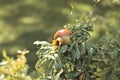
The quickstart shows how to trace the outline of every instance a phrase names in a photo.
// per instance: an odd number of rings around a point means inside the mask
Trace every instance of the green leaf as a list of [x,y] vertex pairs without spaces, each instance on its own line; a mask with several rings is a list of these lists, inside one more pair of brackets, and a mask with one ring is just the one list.
[[65,77],[68,79],[72,79],[80,75],[81,72],[70,72],[66,74],[65,73]]
[[69,52],[71,52],[75,44],[75,42],[71,43],[69,48],[68,49]]
[[41,60],[43,59],[39,59],[36,64],[35,67],[37,70],[38,71],[39,71],[42,75],[46,73],[45,72],[44,65],[42,68],[42,66],[46,60],[47,59]]
[[86,52],[86,46],[87,46],[83,41],[81,47],[82,45],[81,49],[82,47],[82,53],[85,54]]
[[92,47],[88,52],[90,53],[88,53],[89,59],[91,59],[94,53],[94,51]]
[[118,53],[116,49],[114,49],[110,54],[112,59],[115,59],[116,58]]
[[97,54],[91,58],[93,59],[91,60],[99,62],[105,61],[101,58],[101,54]]
[[[51,75],[51,74],[54,70],[53,66],[54,68],[54,60],[48,60],[50,61],[46,61],[45,64],[45,69],[44,67],[46,75]],[[47,63],[49,64],[46,64]]]
[[61,53],[65,53],[67,51],[68,47],[69,46],[65,45],[61,47],[59,52]]
[[80,53],[79,46],[77,44],[75,47],[75,58],[78,59],[79,59],[81,54]]
[[46,41],[36,41],[32,44],[39,45],[51,45]]
[[94,64],[90,64],[89,67],[93,69],[94,68],[96,68],[96,65]]
[[119,72],[120,72],[120,67],[119,67],[115,69],[113,70]]
[[62,69],[63,65],[59,57],[58,57],[56,61],[55,59],[55,64],[56,68],[58,71]]
[[114,74],[113,74],[111,75],[110,75],[108,79],[113,80],[120,80],[118,76]]
[[[45,58],[46,59],[39,59],[37,63],[36,62],[36,66],[35,66],[37,70],[42,74],[40,75],[50,75],[53,70],[54,70],[53,65],[54,67],[54,60],[49,59]],[[46,63],[47,63],[47,64],[46,65]]]
[[104,80],[101,78],[96,78],[96,80]]
[[101,77],[103,76],[107,76],[107,73],[111,71],[111,68],[109,67],[104,68],[100,73],[96,74]]
[[73,48],[71,52],[71,57],[73,61],[74,62],[75,62],[76,56],[76,52],[74,48]]

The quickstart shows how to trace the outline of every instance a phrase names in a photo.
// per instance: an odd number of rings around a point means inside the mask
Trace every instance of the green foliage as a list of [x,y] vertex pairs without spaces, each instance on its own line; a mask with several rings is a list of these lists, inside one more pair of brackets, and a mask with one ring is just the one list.
[[[91,37],[92,38],[88,39],[94,42],[98,42],[98,41],[101,37],[101,36],[105,35],[107,31],[111,31],[110,32],[118,41],[119,39],[120,35],[120,26],[119,28],[120,20],[120,14],[119,16],[120,11],[119,9],[120,5],[120,1],[118,0],[8,0],[0,0],[0,52],[4,49],[6,49],[8,53],[8,55],[15,55],[16,50],[26,48],[30,50],[30,55],[29,53],[26,57],[28,58],[28,64],[32,66],[30,66],[31,70],[34,70],[34,66],[37,60],[37,56],[31,53],[34,53],[35,48],[31,43],[36,40],[46,40],[49,42],[54,37],[52,36],[55,31],[61,28],[61,26],[62,26],[67,23],[72,23],[69,21],[73,21],[69,15],[71,9],[70,5],[72,4],[74,7],[75,15],[80,22],[83,21],[88,18],[87,16],[90,15],[89,17],[90,17],[93,19],[91,20],[94,24],[94,32],[91,33]],[[0,59],[2,59],[2,55],[0,53]]]
[[102,38],[99,44],[92,43],[87,40],[91,37],[90,36],[89,31],[93,31],[93,26],[90,22],[86,21],[88,22],[77,23],[72,25],[70,24],[69,24],[64,27],[68,29],[72,32],[71,41],[72,41],[69,45],[65,45],[60,48],[61,49],[55,50],[54,48],[51,44],[45,41],[39,41],[35,42],[39,48],[39,49],[36,54],[38,55],[39,59],[36,65],[36,69],[41,73],[40,79],[50,79],[54,80],[65,79],[77,79],[82,76],[83,80],[114,80],[112,79],[119,80],[120,78],[120,56],[120,42],[111,38],[110,40],[107,36],[107,39],[106,36]]
[[0,61],[0,80],[31,80],[31,77],[27,75],[28,65],[27,66],[26,61],[25,54],[28,53],[28,50],[18,51],[18,53],[20,53],[17,58],[18,59],[15,59],[8,57],[6,52],[7,51],[3,50],[3,55],[4,59],[1,63]]
[[[73,48],[79,52],[75,55],[71,55],[78,58],[82,57],[81,55],[77,56],[77,55],[80,51],[80,55],[82,52],[86,52],[85,49],[89,50],[89,52],[95,52],[96,50],[100,51],[100,53],[103,53],[108,51],[110,53],[114,53],[117,55],[110,54],[109,56],[113,55],[112,56],[112,60],[115,61],[114,57],[118,55],[119,57],[119,54],[117,54],[119,50],[120,32],[120,26],[119,28],[120,20],[120,14],[119,16],[120,11],[119,9],[120,5],[120,1],[118,0],[35,0],[0,0],[0,52],[5,48],[7,50],[8,54],[9,55],[13,55],[17,49],[23,48],[25,47],[31,51],[27,56],[28,60],[28,66],[29,64],[31,69],[29,72],[31,73],[31,70],[35,70],[34,69],[34,65],[37,59],[35,55],[31,53],[34,53],[35,49],[31,43],[36,40],[44,40],[51,41],[53,33],[58,29],[60,29],[64,24],[68,23],[73,20],[68,16],[71,9],[70,5],[72,4],[74,7],[75,14],[73,15],[78,18],[77,19],[78,22],[83,22],[87,19],[90,18],[90,20],[88,20],[95,24],[94,25],[94,32],[90,32],[91,36],[89,39],[89,33],[84,33],[87,35],[84,39],[80,39],[83,43],[82,42],[80,49],[82,46],[83,50],[79,51],[78,51],[79,47],[71,47],[75,45],[75,43],[71,43],[70,46],[72,46],[68,49],[68,46],[65,46],[61,47],[61,51],[64,53],[68,50],[68,51],[70,50],[71,52],[72,48]],[[107,31],[111,34],[110,35],[106,35],[99,43],[99,40],[102,36],[106,34]],[[101,48],[101,47],[105,48],[105,51],[101,52]],[[2,55],[0,54],[0,58],[2,61]],[[110,46],[111,44],[116,46],[112,47]],[[105,44],[103,44],[103,41],[105,41]],[[66,25],[69,26],[74,26],[72,25]],[[87,39],[91,42],[86,41]],[[54,53],[58,53],[60,51],[56,52]],[[44,50],[43,48],[43,52],[44,54]],[[79,72],[75,74],[79,74]],[[110,43],[107,42],[111,41],[110,42]],[[92,54],[89,55],[92,56]],[[36,76],[35,73],[34,76]],[[76,39],[74,36],[73,37]],[[94,43],[89,43],[92,42]],[[97,43],[99,44],[94,44]],[[76,45],[79,46],[81,45]],[[17,59],[12,59],[15,60]],[[118,61],[119,63],[119,58]]]

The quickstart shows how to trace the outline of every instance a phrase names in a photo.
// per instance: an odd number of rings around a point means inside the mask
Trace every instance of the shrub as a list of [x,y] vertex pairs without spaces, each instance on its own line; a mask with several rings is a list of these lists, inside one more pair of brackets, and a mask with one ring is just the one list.
[[20,53],[17,58],[17,59],[12,58],[8,57],[8,56],[5,50],[3,50],[3,54],[2,52],[4,59],[1,63],[0,61],[0,80],[32,80],[30,76],[29,77],[27,73],[28,69],[28,65],[26,63],[27,61],[25,57],[25,54],[29,52],[28,50],[18,51],[18,53]]
[[93,43],[89,41],[88,41],[90,37],[89,31],[93,31],[93,25],[89,22],[81,22],[83,23],[69,24],[64,27],[68,29],[72,32],[71,41],[72,41],[70,44],[66,45],[60,47],[60,49],[55,50],[51,43],[50,43],[46,41],[37,41],[33,44],[36,44],[38,48],[38,50],[36,53],[39,59],[35,66],[36,68],[40,73],[40,80],[42,79],[61,80],[66,80],[70,79],[75,80],[113,80],[119,80],[120,78],[120,43],[119,41],[114,39],[111,37],[104,36],[99,42],[100,43]]

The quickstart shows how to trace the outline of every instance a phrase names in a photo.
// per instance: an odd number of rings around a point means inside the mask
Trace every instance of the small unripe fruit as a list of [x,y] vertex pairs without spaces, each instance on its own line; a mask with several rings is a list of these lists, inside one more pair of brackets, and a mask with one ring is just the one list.
[[53,45],[58,46],[60,46],[68,44],[72,41],[71,40],[70,38],[72,34],[68,29],[62,29],[60,30],[59,30],[55,33],[53,43]]

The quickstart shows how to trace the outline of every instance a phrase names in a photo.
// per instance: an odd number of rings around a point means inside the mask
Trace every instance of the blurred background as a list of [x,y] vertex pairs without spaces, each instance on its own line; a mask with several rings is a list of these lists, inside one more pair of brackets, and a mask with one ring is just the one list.
[[[78,22],[80,22],[86,20],[86,19],[91,21],[94,25],[94,32],[90,32],[91,36],[90,41],[93,42],[97,43],[102,36],[107,34],[108,33],[115,39],[120,40],[120,1],[118,0],[0,0],[0,62],[2,59],[2,51],[4,48],[7,52],[9,56],[14,57],[17,55],[17,50],[27,49],[30,50],[30,53],[26,55],[28,62],[30,66],[30,71],[34,70],[35,69],[34,67],[37,60],[36,54],[35,53],[37,49],[33,44],[34,41],[38,40],[42,41],[44,40],[50,42],[53,40],[53,36],[55,32],[59,29],[63,28],[64,24],[68,24],[73,22],[73,19],[71,15],[70,16],[71,11],[71,9],[74,13],[75,18],[76,17]],[[73,11],[71,6],[71,4],[73,7]]]

